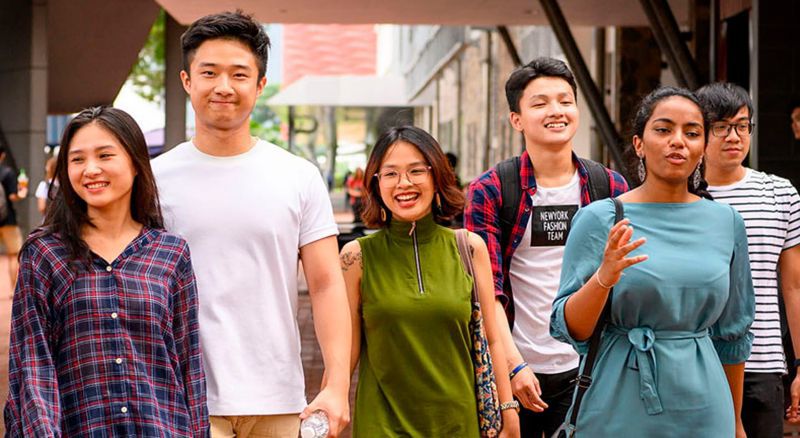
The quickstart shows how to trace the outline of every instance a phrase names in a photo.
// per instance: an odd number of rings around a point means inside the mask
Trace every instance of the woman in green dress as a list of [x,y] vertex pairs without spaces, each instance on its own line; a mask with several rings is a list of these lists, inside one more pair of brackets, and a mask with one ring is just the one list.
[[635,118],[633,144],[639,160],[641,185],[617,198],[623,202],[625,218],[614,225],[614,207],[611,200],[598,201],[578,211],[566,244],[560,288],[552,311],[551,332],[555,338],[571,343],[582,354],[613,286],[610,321],[605,326],[590,386],[585,395],[576,422],[577,437],[744,437],[740,417],[744,364],[749,355],[752,339],[749,329],[754,317],[754,295],[748,259],[747,238],[742,218],[732,207],[702,197],[701,161],[706,143],[705,119],[695,95],[686,90],[664,86],[644,98]]
[[[455,175],[435,139],[419,128],[406,126],[390,129],[379,138],[367,163],[363,220],[369,227],[381,229],[377,232],[349,243],[342,249],[341,260],[349,298],[353,328],[351,369],[360,363],[353,426],[353,437],[479,437],[479,430],[469,327],[473,279],[464,271],[454,231],[436,224],[461,210],[465,198],[456,185]],[[483,316],[497,383],[504,427],[500,437],[519,437],[518,418],[493,311],[485,311]],[[483,309],[494,309],[492,278],[488,252],[481,238],[471,233],[467,237],[471,248],[480,303]]]

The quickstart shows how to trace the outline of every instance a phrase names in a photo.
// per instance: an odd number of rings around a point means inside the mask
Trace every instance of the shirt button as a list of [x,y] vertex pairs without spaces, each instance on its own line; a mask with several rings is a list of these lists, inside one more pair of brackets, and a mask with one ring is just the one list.
[[113,270],[112,266],[108,265],[106,268],[107,273],[108,272],[111,272]]
[[118,316],[117,312],[112,312],[111,314],[111,318],[114,319],[116,319]]
[[128,410],[127,407],[123,407],[119,410],[123,413],[127,413]]
[[115,358],[115,363],[117,364],[121,364],[123,362],[122,358],[117,358],[116,360]]

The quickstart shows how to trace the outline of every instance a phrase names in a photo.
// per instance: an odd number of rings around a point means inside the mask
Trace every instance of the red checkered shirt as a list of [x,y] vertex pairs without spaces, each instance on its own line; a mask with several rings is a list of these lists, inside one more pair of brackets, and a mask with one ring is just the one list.
[[[495,166],[488,170],[470,184],[464,219],[465,227],[481,236],[487,244],[493,271],[495,292],[505,307],[509,323],[513,325],[514,317],[513,297],[509,281],[507,281],[511,259],[525,232],[531,213],[532,197],[536,192],[536,185],[533,167],[527,150],[520,156],[520,180],[523,192],[515,224],[512,229],[510,244],[507,248],[501,249],[501,229],[499,215],[502,205],[500,180]],[[588,186],[588,175],[587,171],[573,152],[572,160],[578,171],[582,206],[588,205],[591,201]],[[627,191],[629,186],[623,176],[614,171],[606,169],[609,177],[610,191],[611,196],[615,197]]]
[[144,229],[111,264],[94,255],[91,266],[70,264],[67,249],[59,238],[39,232],[29,239],[21,253],[19,277],[12,311],[8,401],[5,408],[6,437],[56,437],[60,436],[101,437],[208,437],[209,429],[204,372],[199,341],[197,292],[187,244],[181,238],[159,230]]

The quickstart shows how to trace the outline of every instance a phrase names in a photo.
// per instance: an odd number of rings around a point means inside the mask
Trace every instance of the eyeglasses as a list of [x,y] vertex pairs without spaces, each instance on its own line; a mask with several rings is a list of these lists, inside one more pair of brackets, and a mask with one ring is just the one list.
[[728,136],[733,128],[735,128],[737,134],[741,137],[749,135],[752,131],[755,124],[748,122],[730,123],[723,122],[712,124],[711,129],[712,134],[716,137],[724,138]]
[[[409,182],[416,185],[426,182],[431,169],[431,166],[418,166],[407,170],[404,174]],[[388,187],[394,187],[399,183],[402,173],[393,169],[387,169],[374,174],[374,177],[377,177],[381,186]]]

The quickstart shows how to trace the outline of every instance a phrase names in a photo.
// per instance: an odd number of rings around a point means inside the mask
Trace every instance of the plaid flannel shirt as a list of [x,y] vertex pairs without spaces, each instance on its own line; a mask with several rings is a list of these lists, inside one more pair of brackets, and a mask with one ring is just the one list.
[[61,436],[102,437],[205,437],[209,432],[205,379],[199,342],[197,295],[188,247],[184,240],[159,230],[146,229],[126,247],[115,261],[109,264],[95,255],[91,266],[69,264],[66,246],[55,236],[39,233],[31,238],[21,253],[20,272],[12,311],[8,401],[5,408],[6,437],[57,437]]
[[[486,243],[492,265],[495,293],[505,307],[509,323],[513,326],[514,318],[513,297],[509,281],[507,281],[511,259],[524,234],[531,213],[532,197],[536,192],[536,185],[532,163],[526,150],[520,157],[520,180],[523,192],[516,221],[511,234],[510,245],[506,248],[501,248],[501,231],[499,215],[502,204],[502,199],[499,176],[494,166],[470,184],[464,219],[465,227],[481,236]],[[587,171],[573,152],[572,159],[578,171],[582,206],[588,205],[591,201],[589,196]],[[611,196],[615,197],[627,191],[629,186],[623,176],[614,171],[607,169],[609,179]]]

